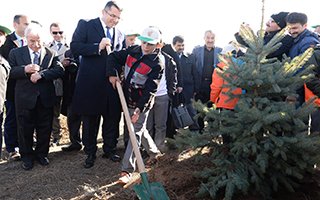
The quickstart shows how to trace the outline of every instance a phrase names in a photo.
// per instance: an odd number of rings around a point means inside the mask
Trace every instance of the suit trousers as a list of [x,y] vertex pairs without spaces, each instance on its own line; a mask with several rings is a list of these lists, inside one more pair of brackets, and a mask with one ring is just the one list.
[[6,100],[5,103],[5,111],[4,130],[4,139],[6,147],[6,149],[9,153],[15,151],[15,148],[19,147],[18,139],[17,126],[17,121],[16,116],[15,105],[14,101],[8,100]]
[[80,131],[81,124],[82,118],[81,120],[81,115],[73,113],[71,107],[69,104],[67,111],[67,122],[69,133],[69,138],[72,144],[81,144],[81,140]]
[[55,139],[60,139],[61,135],[61,130],[60,119],[61,107],[62,97],[60,96],[56,96],[56,99],[53,112],[54,112],[53,115],[52,132],[52,137]]
[[[19,146],[21,157],[23,161],[33,159],[36,157],[47,157],[49,150],[50,137],[52,129],[53,107],[44,107],[39,97],[38,98],[35,107],[32,109],[18,109],[16,110],[18,126]],[[34,132],[36,136],[37,141],[35,149],[33,149],[33,138]]]
[[[116,151],[117,144],[119,135],[119,126],[121,115],[120,111],[119,113],[116,112],[108,115],[102,115],[103,120],[102,124],[102,128],[103,148],[104,153],[115,153]],[[101,117],[101,115],[83,115],[82,118],[83,121],[82,126],[83,126],[82,139],[84,147],[84,150],[87,155],[93,154],[95,155],[97,151],[97,137],[99,129]]]

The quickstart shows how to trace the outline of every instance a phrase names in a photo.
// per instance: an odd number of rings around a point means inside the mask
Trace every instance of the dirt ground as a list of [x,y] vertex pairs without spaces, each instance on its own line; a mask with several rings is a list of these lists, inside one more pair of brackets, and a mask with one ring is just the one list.
[[[137,199],[135,194],[131,187],[124,189],[116,183],[120,169],[120,163],[115,163],[107,159],[102,158],[101,139],[100,140],[97,158],[94,167],[86,169],[82,166],[86,157],[83,151],[68,153],[61,151],[61,146],[55,147],[51,147],[49,155],[50,165],[45,167],[35,163],[34,168],[30,171],[26,171],[21,168],[21,162],[17,161],[6,162],[5,155],[0,163],[0,200],[31,200],[35,199],[60,200],[70,199],[75,200],[103,199],[118,200],[130,200]],[[195,199],[194,194],[197,192],[200,182],[192,176],[192,173],[202,168],[207,163],[201,163],[195,162],[193,156],[195,152],[190,150],[183,153],[179,153],[174,151],[167,153],[148,171],[148,177],[151,182],[160,182],[164,187],[171,200],[191,200]],[[302,190],[293,194],[289,194],[286,192],[277,194],[274,199],[280,200],[319,200],[320,196],[318,191],[320,191],[319,184],[306,184]],[[65,117],[62,120],[63,129],[62,146],[68,144],[68,133],[65,124]],[[252,197],[243,197],[239,196],[234,199],[239,200],[260,200],[260,198]],[[120,156],[124,153],[123,144],[120,136],[119,149]]]

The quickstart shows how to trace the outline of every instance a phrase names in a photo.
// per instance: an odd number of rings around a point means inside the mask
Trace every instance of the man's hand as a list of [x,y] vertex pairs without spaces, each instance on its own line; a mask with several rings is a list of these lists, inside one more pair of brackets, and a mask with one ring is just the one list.
[[181,93],[183,90],[183,88],[181,87],[177,87],[176,91],[177,93]]
[[115,90],[116,88],[116,84],[117,80],[119,82],[121,82],[119,78],[115,76],[109,76],[109,81],[112,85]]
[[137,122],[139,118],[140,113],[140,109],[138,108],[137,107],[134,111],[132,116],[131,117],[131,121],[133,124]]
[[63,59],[62,63],[63,67],[66,67],[70,65],[70,61],[69,58],[64,58],[66,59]]
[[107,46],[111,47],[111,45],[112,47],[111,42],[109,38],[102,38],[99,44],[99,50],[102,51],[100,50],[104,50],[108,47]]
[[42,78],[40,74],[41,73],[36,72],[34,73],[30,76],[30,77],[31,82],[34,83],[38,83],[36,82]]
[[24,69],[25,71],[25,73],[32,74],[39,71],[40,70],[40,66],[36,64],[30,64],[26,65]]

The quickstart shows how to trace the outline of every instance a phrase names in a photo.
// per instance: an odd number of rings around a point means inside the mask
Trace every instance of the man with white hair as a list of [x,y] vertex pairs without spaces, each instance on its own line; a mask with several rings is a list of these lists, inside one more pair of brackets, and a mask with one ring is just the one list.
[[[53,108],[55,101],[55,90],[53,80],[62,77],[64,72],[63,68],[56,55],[56,53],[43,45],[42,28],[35,24],[31,24],[25,31],[25,35],[27,40],[27,45],[20,48],[13,49],[9,55],[9,63],[12,68],[10,72],[10,77],[16,80],[15,95],[15,104],[17,116],[18,134],[20,151],[22,162],[23,160],[22,168],[26,170],[31,170],[33,167],[33,160],[36,159],[40,164],[44,166],[49,164],[48,156],[49,148],[50,136],[52,128]],[[37,141],[35,149],[33,149],[33,134],[36,133]]]

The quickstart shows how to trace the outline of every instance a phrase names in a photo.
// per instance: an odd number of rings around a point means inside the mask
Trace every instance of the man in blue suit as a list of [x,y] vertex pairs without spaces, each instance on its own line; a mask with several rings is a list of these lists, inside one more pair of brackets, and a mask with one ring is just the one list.
[[[196,82],[198,87],[195,92],[195,100],[199,100],[206,105],[210,100],[210,85],[212,81],[212,74],[216,65],[218,62],[218,54],[221,52],[222,48],[215,46],[215,33],[211,30],[207,30],[204,35],[205,45],[203,46],[198,46],[194,48],[192,54],[193,54],[197,72],[198,74]],[[198,123],[199,123],[200,131],[204,128],[204,124],[203,119],[199,118]]]
[[117,139],[119,135],[119,125],[121,114],[121,108],[119,98],[117,92],[106,79],[106,72],[107,58],[110,51],[118,51],[123,49],[123,42],[125,38],[124,34],[115,27],[120,20],[121,10],[115,1],[109,1],[102,11],[102,17],[89,20],[80,20],[73,35],[71,43],[71,50],[75,56],[80,56],[80,62],[77,80],[73,98],[73,111],[78,114],[82,115],[83,119],[83,138],[84,150],[87,156],[84,166],[86,168],[91,168],[94,164],[96,158],[97,144],[97,137],[101,115],[103,118],[103,122],[102,129],[104,158],[108,158],[114,161],[121,161],[120,157],[116,153]]

